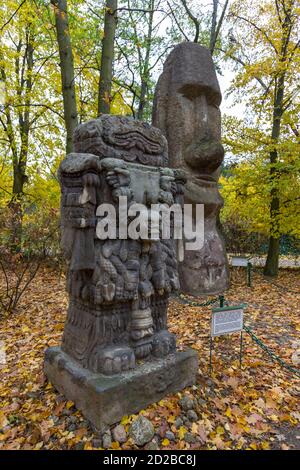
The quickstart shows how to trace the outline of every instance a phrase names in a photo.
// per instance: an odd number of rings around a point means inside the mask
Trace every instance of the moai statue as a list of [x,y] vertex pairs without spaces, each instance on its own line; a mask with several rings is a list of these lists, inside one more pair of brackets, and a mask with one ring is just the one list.
[[204,204],[204,222],[205,238],[203,247],[196,251],[185,250],[184,259],[179,265],[179,275],[181,287],[185,292],[196,295],[221,293],[228,287],[229,279],[229,273],[224,243],[218,228],[218,218],[223,202],[218,190],[218,180],[224,155],[224,149],[220,142],[221,136],[221,119],[219,106],[221,101],[221,94],[212,59],[208,49],[195,43],[182,43],[174,48],[165,62],[163,72],[159,78],[156,88],[153,111],[153,125],[160,129],[167,139],[169,152],[169,163],[171,167],[184,169],[188,176],[184,191],[184,202],[191,204]]
[[[104,115],[77,127],[74,134],[75,153],[69,154],[60,165],[59,174],[61,190],[62,247],[68,263],[67,289],[69,294],[69,305],[61,348],[51,348],[46,351],[45,371],[53,385],[69,399],[99,428],[103,428],[161,398],[167,393],[180,389],[194,382],[197,366],[196,351],[176,352],[176,337],[167,330],[168,295],[179,287],[175,239],[161,239],[159,225],[159,211],[154,218],[157,224],[156,236],[150,237],[148,219],[153,216],[152,204],[162,204],[167,207],[181,200],[183,192],[184,176],[182,172],[168,168],[167,141],[159,130],[144,123],[125,117]],[[130,223],[139,225],[139,231],[130,232]],[[140,204],[138,217],[134,219],[133,208]]]

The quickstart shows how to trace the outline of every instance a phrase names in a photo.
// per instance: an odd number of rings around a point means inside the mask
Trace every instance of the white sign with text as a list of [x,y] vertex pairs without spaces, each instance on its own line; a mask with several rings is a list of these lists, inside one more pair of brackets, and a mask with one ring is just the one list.
[[238,305],[240,306],[221,307],[212,309],[211,328],[211,336],[213,337],[240,331],[243,329],[243,313],[244,305]]

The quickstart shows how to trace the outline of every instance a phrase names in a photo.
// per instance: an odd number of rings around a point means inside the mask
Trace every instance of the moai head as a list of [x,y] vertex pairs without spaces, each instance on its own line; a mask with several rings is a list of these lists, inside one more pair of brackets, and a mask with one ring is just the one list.
[[[135,204],[143,205],[138,225],[146,224],[153,204],[163,204],[170,207],[180,196],[183,179],[181,173],[167,167],[167,142],[161,131],[147,124],[125,117],[104,115],[77,127],[74,134],[74,144],[75,152],[67,156],[60,166],[59,174],[62,191],[61,211],[63,248],[69,263],[68,287],[70,298],[68,317],[65,327],[62,347],[65,352],[77,360],[83,367],[107,374],[117,373],[135,367],[135,359],[166,355],[175,350],[175,337],[167,331],[166,313],[169,292],[179,287],[174,240],[149,239],[145,232],[136,238],[128,232],[121,235],[121,229],[120,200],[126,199],[122,209],[127,212],[126,226],[132,222],[129,212]],[[100,238],[98,230],[104,219],[117,228],[108,239]],[[103,216],[108,209],[110,220]]]
[[158,81],[155,94],[153,113],[153,125],[161,129],[168,142],[170,166],[185,170],[188,176],[184,196],[184,202],[192,204],[204,204],[205,230],[205,238],[204,245],[200,250],[194,251],[185,250],[184,259],[179,268],[181,286],[185,291],[196,295],[222,292],[228,286],[228,270],[224,244],[217,227],[218,215],[223,202],[218,190],[218,180],[224,155],[224,150],[220,142],[221,136],[221,119],[219,106],[221,101],[221,94],[212,59],[209,50],[195,43],[183,43],[174,48],[168,57],[164,65],[164,69]]

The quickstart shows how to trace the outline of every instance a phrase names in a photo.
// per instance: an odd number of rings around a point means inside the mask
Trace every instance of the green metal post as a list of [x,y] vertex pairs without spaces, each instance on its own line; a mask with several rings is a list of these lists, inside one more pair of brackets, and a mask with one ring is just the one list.
[[247,267],[247,286],[250,287],[252,286],[252,263],[250,262],[248,262]]

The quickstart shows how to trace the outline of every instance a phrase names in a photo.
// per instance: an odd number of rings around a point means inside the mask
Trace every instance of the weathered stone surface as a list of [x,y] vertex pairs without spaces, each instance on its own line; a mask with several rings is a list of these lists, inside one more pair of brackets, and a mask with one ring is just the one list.
[[53,386],[69,400],[74,401],[76,407],[82,411],[86,418],[90,420],[97,429],[104,432],[109,425],[119,422],[123,416],[135,413],[152,403],[158,401],[168,394],[176,392],[195,383],[198,367],[197,352],[191,349],[182,352],[170,353],[167,357],[146,361],[137,368],[132,370],[109,376],[93,372],[82,367],[58,347],[52,347],[47,349],[45,357],[45,372]]
[[184,440],[188,443],[192,443],[196,442],[196,436],[194,435],[190,432],[186,432],[184,436]]
[[149,442],[154,436],[154,427],[152,423],[146,418],[144,416],[140,416],[134,420],[129,427],[129,435],[138,446],[141,446]]
[[158,81],[156,89],[153,110],[153,125],[161,129],[168,142],[170,166],[183,169],[188,173],[187,183],[184,190],[184,202],[192,204],[204,204],[205,228],[205,243],[201,249],[193,251],[185,250],[184,260],[179,266],[181,288],[187,292],[195,295],[221,293],[228,287],[229,273],[224,243],[218,227],[218,215],[223,202],[218,190],[218,181],[224,151],[220,142],[221,136],[221,119],[219,107],[221,100],[221,94],[214,67],[209,50],[195,43],[182,43],[174,48],[166,60],[163,72]]
[[159,450],[159,446],[156,441],[152,441],[148,443],[145,447],[146,450],[153,451]]
[[127,438],[126,431],[123,425],[120,424],[116,426],[112,431],[113,440],[119,442],[119,443],[123,443],[127,441]]
[[171,441],[175,441],[175,436],[173,432],[171,431],[167,431],[165,435],[165,439],[166,438]]
[[111,433],[110,431],[106,431],[103,435],[102,440],[102,446],[104,449],[108,449],[111,448],[112,444],[112,440]]
[[[136,360],[152,356],[163,357],[176,350],[175,336],[167,331],[167,309],[169,293],[179,288],[175,240],[162,238],[160,232],[155,240],[148,239],[148,232],[136,239],[127,233],[128,221],[124,227],[128,238],[121,237],[118,227],[109,239],[101,239],[98,231],[102,216],[98,211],[101,204],[110,204],[119,215],[119,197],[127,198],[123,210],[127,213],[128,207],[135,203],[144,205],[145,210],[144,219],[148,221],[152,203],[169,206],[181,199],[183,179],[181,172],[166,167],[168,159],[167,142],[161,131],[147,124],[125,117],[104,115],[99,118],[80,125],[74,133],[74,145],[76,152],[69,155],[62,161],[59,170],[61,189],[62,246],[69,267],[67,288],[70,300],[61,348],[84,367],[107,375],[116,374],[136,367]],[[111,214],[109,224],[120,224],[120,220],[115,220]]]
[[183,425],[183,421],[182,418],[178,417],[175,421],[174,424],[177,429],[181,427]]
[[198,416],[196,412],[193,410],[191,409],[187,411],[187,415],[188,419],[192,422],[196,422],[198,420]]
[[[62,247],[68,266],[67,289],[70,297],[61,349],[50,348],[46,353],[45,372],[54,386],[75,404],[95,426],[103,430],[120,420],[123,415],[138,411],[146,405],[162,398],[164,394],[194,383],[197,366],[196,353],[176,354],[176,337],[167,330],[167,311],[169,294],[179,287],[175,239],[164,239],[158,221],[155,240],[150,237],[153,227],[148,228],[148,219],[152,219],[153,204],[169,207],[176,203],[182,204],[184,177],[181,171],[168,168],[167,142],[161,131],[147,124],[126,117],[104,115],[77,127],[74,134],[74,152],[63,159],[58,172],[61,188]],[[132,220],[132,215],[127,212],[134,205],[140,213],[137,225],[141,227],[136,236],[127,231]],[[111,434],[105,433],[102,447],[109,448],[111,444]],[[127,439],[118,430],[113,431],[120,443]],[[183,369],[185,362],[191,370]],[[107,237],[107,226],[111,233]]]
[[187,395],[184,395],[179,401],[179,403],[182,409],[186,411],[189,410],[193,409],[195,405],[194,402],[194,400]]

